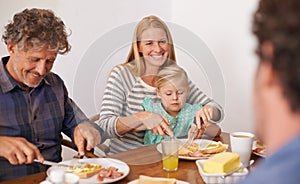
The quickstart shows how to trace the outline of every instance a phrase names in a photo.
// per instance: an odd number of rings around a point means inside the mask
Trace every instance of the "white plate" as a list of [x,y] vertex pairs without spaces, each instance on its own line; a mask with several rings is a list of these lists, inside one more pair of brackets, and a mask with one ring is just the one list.
[[[189,184],[189,183],[184,181],[178,180],[176,180],[176,184]],[[138,184],[138,179],[134,180],[128,183],[129,184]],[[167,179],[165,178],[157,178],[160,179],[163,181]]]
[[[106,178],[101,182],[97,180],[97,175],[95,175],[89,178],[84,179],[80,179],[80,184],[87,183],[91,184],[98,183],[96,184],[102,183],[100,184],[109,183],[115,182],[122,179],[128,175],[130,170],[129,166],[125,163],[121,161],[116,159],[106,158],[89,158],[85,159],[80,159],[80,163],[81,162],[93,164],[99,164],[106,168],[112,166],[118,169],[119,172],[123,172],[125,174],[119,178],[111,179]],[[67,160],[69,161],[64,161],[60,163],[64,164],[72,164],[72,160]]]
[[253,141],[252,152],[254,154],[258,156],[263,157],[265,158],[266,156],[266,151],[265,149],[262,153],[261,151],[259,152],[255,149],[259,148],[256,146],[257,141]]
[[[205,139],[196,139],[192,141],[200,145],[199,148],[199,149],[203,149],[207,147],[210,144],[217,144],[219,143],[211,140]],[[195,157],[183,156],[179,156],[180,159],[189,160],[198,160],[199,158],[200,157]],[[160,143],[156,146],[157,150],[161,153],[162,153],[162,147]],[[177,139],[182,142],[180,143],[182,144],[186,143],[187,139]]]

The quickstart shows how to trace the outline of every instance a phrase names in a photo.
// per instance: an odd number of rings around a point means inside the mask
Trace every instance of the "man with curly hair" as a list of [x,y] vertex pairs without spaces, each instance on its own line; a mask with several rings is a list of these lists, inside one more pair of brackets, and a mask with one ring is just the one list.
[[258,40],[257,52],[260,60],[255,79],[254,97],[255,101],[256,119],[256,126],[258,137],[266,144],[268,157],[241,183],[244,184],[295,184],[300,182],[300,177],[299,173],[300,167],[300,161],[299,157],[300,149],[300,51],[300,0],[261,0],[254,16],[253,31]]
[[6,26],[2,38],[7,46],[8,51],[10,56],[3,57],[0,63],[0,143],[1,147],[0,152],[0,181],[16,178],[43,171],[48,168],[44,165],[33,161],[35,159],[42,163],[44,159],[56,162],[61,161],[61,149],[62,132],[69,136],[74,142],[78,149],[80,155],[83,155],[85,150],[89,150],[105,139],[103,131],[94,123],[89,121],[84,114],[68,96],[68,93],[63,81],[59,76],[51,72],[51,70],[58,54],[64,54],[71,50],[67,39],[68,35],[63,22],[60,18],[56,17],[52,11],[32,8],[34,9],[27,9],[14,15],[13,21]]

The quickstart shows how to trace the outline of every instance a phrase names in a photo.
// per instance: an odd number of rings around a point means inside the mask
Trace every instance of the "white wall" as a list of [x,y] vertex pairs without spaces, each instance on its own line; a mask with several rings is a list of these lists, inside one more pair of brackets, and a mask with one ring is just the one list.
[[223,128],[228,131],[245,130],[249,130],[254,131],[253,124],[252,99],[252,81],[257,59],[254,52],[256,42],[251,32],[252,15],[257,5],[258,1],[254,0],[246,1],[234,0],[226,1],[212,0],[208,1],[204,0],[195,0],[185,1],[175,0],[173,4],[172,15],[172,21],[185,27],[197,34],[207,45],[213,53],[222,70],[225,83],[225,107],[226,117],[222,124]]
[[[95,114],[100,105],[104,82],[111,67],[116,64],[123,62],[127,54],[135,23],[145,16],[152,14],[157,15],[167,22],[173,34],[179,64],[185,68],[194,82],[208,95],[218,100],[224,106],[226,115],[221,127],[226,131],[248,130],[253,131],[252,123],[253,117],[251,103],[252,78],[257,59],[254,54],[255,40],[251,33],[251,19],[252,13],[256,7],[257,0],[247,1],[233,0],[229,1],[209,0],[191,0],[187,1],[175,0],[154,0],[150,1],[140,0],[112,0],[108,1],[100,0],[91,0],[87,1],[73,0],[28,0],[24,1],[14,0],[0,0],[0,20],[1,32],[14,13],[18,12],[27,7],[35,7],[51,9],[64,20],[67,27],[73,31],[70,40],[73,50],[66,56],[59,56],[52,71],[59,74],[64,79],[70,95],[89,116]],[[217,66],[215,70],[216,75],[212,76],[211,71],[208,73],[207,63],[200,63],[190,50],[184,46],[185,38],[180,32],[181,28],[184,33],[191,33],[198,38],[194,41],[200,42],[207,56],[204,62],[208,62],[212,59],[214,63],[208,66]],[[0,44],[1,57],[7,54],[5,44]],[[187,37],[188,47],[193,47],[197,45]],[[216,80],[221,83],[219,87],[215,87]]]

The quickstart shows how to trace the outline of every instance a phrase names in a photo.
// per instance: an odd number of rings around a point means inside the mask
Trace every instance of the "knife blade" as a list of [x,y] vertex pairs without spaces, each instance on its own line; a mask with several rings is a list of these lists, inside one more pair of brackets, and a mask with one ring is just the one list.
[[241,164],[239,167],[233,170],[232,171],[221,176],[221,178],[225,179],[226,177],[231,175],[240,170],[252,165],[254,162],[254,160],[250,160],[250,162],[246,165]]
[[38,161],[40,160],[34,159],[34,162],[36,162],[46,165],[53,166],[68,167],[73,167],[73,165],[64,164],[50,161],[46,160],[45,160],[42,162]]

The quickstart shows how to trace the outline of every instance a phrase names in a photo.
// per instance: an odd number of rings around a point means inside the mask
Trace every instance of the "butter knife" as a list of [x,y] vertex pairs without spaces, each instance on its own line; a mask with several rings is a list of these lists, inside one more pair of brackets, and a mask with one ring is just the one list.
[[250,160],[249,164],[245,165],[241,164],[242,165],[237,168],[233,170],[232,171],[225,174],[220,177],[223,179],[224,179],[229,176],[240,170],[252,165],[254,162],[254,160]]
[[53,166],[68,167],[74,167],[72,165],[64,164],[50,161],[46,160],[45,160],[42,162],[38,161],[40,160],[34,159],[34,162],[36,162],[46,165]]

